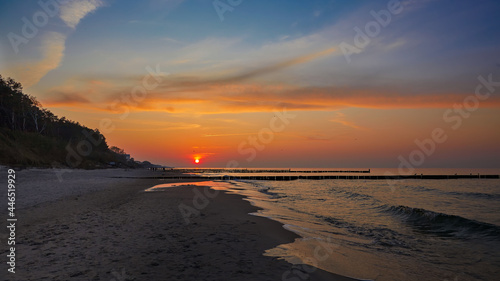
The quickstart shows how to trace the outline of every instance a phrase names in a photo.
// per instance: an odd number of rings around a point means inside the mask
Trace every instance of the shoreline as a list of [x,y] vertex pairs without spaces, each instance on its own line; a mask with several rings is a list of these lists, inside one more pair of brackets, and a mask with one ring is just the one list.
[[[19,223],[16,248],[17,252],[16,273],[7,275],[12,280],[132,280],[340,280],[356,280],[309,267],[294,266],[283,260],[262,255],[265,251],[278,245],[292,242],[300,236],[283,228],[282,224],[271,219],[250,215],[259,209],[244,200],[244,196],[222,192],[213,198],[209,198],[209,203],[186,223],[178,207],[182,204],[193,206],[193,198],[198,194],[208,192],[208,187],[179,186],[171,188],[166,192],[143,192],[148,188],[161,183],[187,183],[200,180],[129,180],[95,191],[73,195],[41,203],[18,211]],[[2,255],[6,254],[6,249],[2,246]],[[2,270],[7,273],[6,263]]]

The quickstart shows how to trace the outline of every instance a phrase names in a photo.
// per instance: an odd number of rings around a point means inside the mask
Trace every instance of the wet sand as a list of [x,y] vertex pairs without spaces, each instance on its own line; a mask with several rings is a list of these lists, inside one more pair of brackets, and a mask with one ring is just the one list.
[[[167,180],[123,180],[104,189],[45,202],[18,211],[16,273],[7,275],[7,280],[292,280],[353,280],[310,267],[294,266],[285,261],[263,255],[264,251],[280,244],[293,242],[298,236],[284,229],[280,223],[264,218],[247,214],[258,210],[238,195],[220,192],[216,195],[194,203],[195,194],[213,195],[213,191],[207,187],[182,186],[170,188],[162,192],[143,192],[148,188],[161,183],[176,182]],[[192,207],[194,211],[187,223],[180,210],[179,205]],[[2,271],[7,273],[7,265],[2,261]],[[7,255],[6,246],[1,246],[3,256]],[[3,230],[2,237],[7,235]]]

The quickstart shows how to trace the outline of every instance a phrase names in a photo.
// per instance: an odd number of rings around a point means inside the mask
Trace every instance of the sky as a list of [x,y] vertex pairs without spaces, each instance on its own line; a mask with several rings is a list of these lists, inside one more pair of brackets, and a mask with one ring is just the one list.
[[366,168],[401,167],[500,168],[500,5],[499,1],[425,0],[380,1],[288,0],[147,0],[143,1],[107,0],[62,0],[18,1],[0,1],[0,75],[22,82],[25,93],[32,95],[54,113],[101,131],[106,137],[108,145],[119,146],[137,160],[178,167],[340,167]]

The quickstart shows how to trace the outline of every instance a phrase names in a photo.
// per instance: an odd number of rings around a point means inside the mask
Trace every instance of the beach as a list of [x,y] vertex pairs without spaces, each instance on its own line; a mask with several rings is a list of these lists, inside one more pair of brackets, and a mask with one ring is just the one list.
[[[19,182],[17,190],[25,190],[17,196],[20,203],[25,193],[43,189],[45,185],[56,185],[60,189],[53,189],[51,195],[46,194],[38,201],[36,194],[16,211],[17,222],[16,233],[16,273],[4,275],[9,280],[354,280],[326,272],[309,266],[293,265],[283,260],[263,255],[265,251],[281,244],[291,243],[300,236],[286,230],[279,222],[248,214],[259,210],[239,195],[215,192],[207,187],[182,185],[159,192],[144,192],[148,188],[159,184],[177,182],[173,180],[139,179],[114,178],[126,175],[145,175],[151,171],[100,170],[96,171],[74,170],[63,176],[64,181],[58,181],[57,177],[47,176],[45,181],[30,180],[30,170],[18,171]],[[198,211],[190,215],[188,223],[178,207],[190,206]],[[197,194],[211,195],[199,204],[193,202]],[[43,179],[43,175],[55,172],[50,170],[37,170],[38,178]],[[4,243],[1,254],[4,258],[8,252]],[[2,261],[2,271],[7,273],[7,265]],[[84,178],[91,179],[95,183],[85,183]],[[6,238],[8,234],[4,229],[1,237]],[[5,194],[1,196],[5,203]],[[2,174],[7,174],[3,167]]]

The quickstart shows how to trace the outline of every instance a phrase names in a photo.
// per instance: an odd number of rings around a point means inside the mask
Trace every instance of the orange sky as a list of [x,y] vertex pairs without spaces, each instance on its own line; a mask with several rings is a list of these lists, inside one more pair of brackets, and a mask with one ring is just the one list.
[[[106,137],[109,144],[122,148],[136,159],[176,167],[194,166],[193,158],[200,157],[200,167],[224,167],[236,160],[240,167],[395,167],[423,151],[415,142],[431,139],[435,128],[443,129],[447,140],[438,144],[417,167],[500,167],[500,89],[500,64],[493,59],[499,57],[500,37],[493,1],[480,6],[464,1],[455,12],[439,1],[402,1],[400,10],[392,14],[390,22],[373,35],[359,34],[368,23],[377,24],[372,14],[387,8],[385,1],[369,1],[361,3],[297,2],[286,7],[264,1],[246,2],[221,20],[209,2],[203,10],[189,1],[157,1],[153,3],[80,0],[60,7],[60,15],[50,18],[50,23],[39,28],[35,36],[16,46],[7,35],[13,33],[22,35],[22,16],[29,17],[39,10],[37,4],[6,3],[0,24],[0,73],[5,77],[12,77],[23,84],[26,93],[36,96],[41,103],[56,114],[100,130]],[[345,45],[355,46],[353,53],[345,54]],[[279,118],[284,109],[291,116]],[[272,10],[280,10],[280,16],[273,15]],[[364,44],[358,44],[364,35]]]

